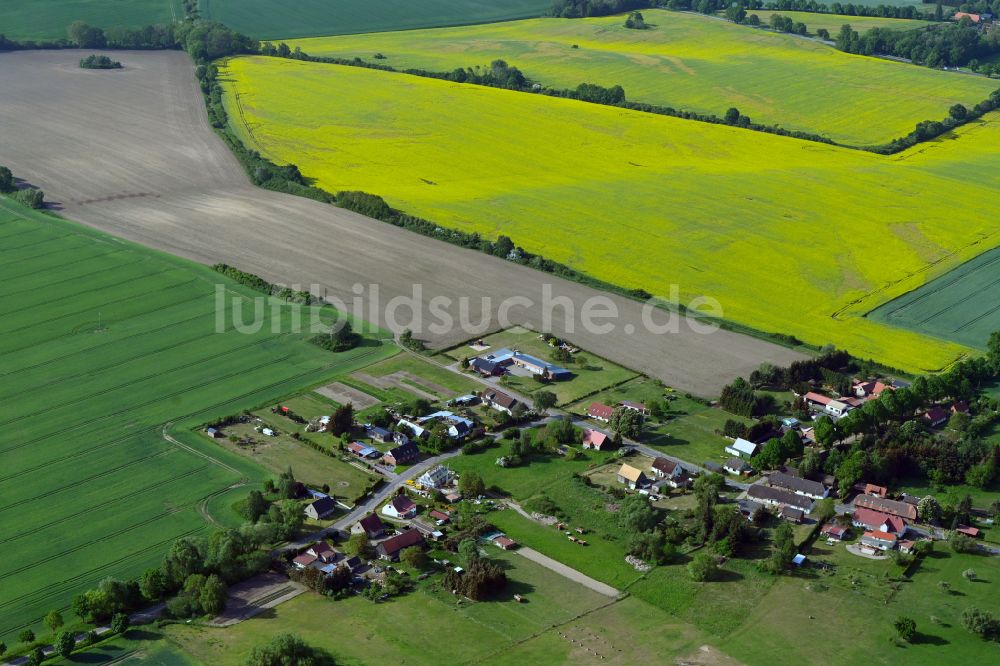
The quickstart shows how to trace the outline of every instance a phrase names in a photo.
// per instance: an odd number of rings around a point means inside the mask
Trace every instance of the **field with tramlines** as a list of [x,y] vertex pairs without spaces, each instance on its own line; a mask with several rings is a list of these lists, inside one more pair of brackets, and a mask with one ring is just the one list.
[[817,345],[832,343],[855,354],[909,370],[936,370],[969,351],[967,346],[892,328],[862,315],[1000,243],[1000,235],[990,213],[974,196],[939,196],[940,192],[997,192],[1000,155],[993,147],[1000,133],[1000,114],[991,114],[947,136],[891,157],[745,130],[557,98],[352,67],[264,57],[240,57],[225,63],[230,117],[247,123],[237,128],[250,146],[277,160],[296,163],[304,173],[330,192],[360,190],[383,196],[391,206],[438,223],[491,237],[504,233],[524,247],[610,283],[664,295],[676,284],[683,303],[702,295],[719,300],[724,318],[765,331],[786,333]]
[[124,26],[135,27],[152,24],[166,24],[184,17],[182,0],[116,0],[112,2],[105,0],[44,0],[18,1],[0,1],[1,18],[0,33],[12,39],[48,40],[66,38],[68,26],[75,21],[80,20],[98,27]]
[[372,340],[352,351],[334,355],[305,342],[305,334],[286,333],[289,315],[285,312],[281,329],[273,332],[269,324],[252,334],[236,333],[228,320],[225,333],[216,333],[215,284],[223,284],[230,298],[246,300],[256,295],[207,268],[130,244],[72,223],[22,209],[0,199],[0,454],[0,639],[12,645],[19,627],[34,626],[48,610],[67,607],[73,595],[109,576],[128,578],[159,561],[172,539],[209,528],[207,501],[233,484],[260,477],[264,472],[188,430],[195,424],[269,401],[390,354],[395,349]]
[[[816,40],[739,26],[713,17],[658,10],[643,10],[651,30],[625,29],[622,16],[581,19],[540,19],[463,27],[305,39],[288,42],[311,55],[354,58],[402,69],[417,68],[440,72],[469,67],[486,67],[498,57],[521,69],[527,78],[551,88],[575,88],[583,82],[608,86],[621,85],[628,100],[720,116],[731,106],[760,123],[820,134],[847,145],[881,144],[912,131],[916,122],[947,117],[949,107],[958,101],[970,107],[988,97],[998,86],[997,81],[908,66],[882,59],[846,54]],[[860,31],[887,20],[853,17],[838,17]],[[816,14],[804,21],[808,26],[829,25],[833,16]],[[892,19],[902,30],[919,23]],[[766,22],[770,12],[761,9],[760,16]]]

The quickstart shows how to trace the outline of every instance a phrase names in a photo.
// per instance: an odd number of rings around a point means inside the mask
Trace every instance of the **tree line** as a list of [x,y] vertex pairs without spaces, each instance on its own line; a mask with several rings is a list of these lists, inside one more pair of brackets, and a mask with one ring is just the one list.
[[850,25],[844,25],[836,37],[835,48],[845,52],[864,55],[887,55],[907,59],[915,63],[934,68],[968,66],[992,75],[1000,74],[1000,69],[993,65],[981,67],[980,62],[1000,53],[1000,31],[994,30],[982,31],[966,17],[956,23],[913,30],[899,30],[877,27],[871,29],[862,34],[852,29]]

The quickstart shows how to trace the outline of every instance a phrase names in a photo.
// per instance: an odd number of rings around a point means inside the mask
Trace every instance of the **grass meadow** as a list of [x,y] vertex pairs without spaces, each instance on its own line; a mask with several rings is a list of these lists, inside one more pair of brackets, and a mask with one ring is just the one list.
[[[918,121],[944,118],[956,101],[971,106],[989,96],[998,83],[981,77],[962,76],[873,58],[846,54],[817,41],[740,26],[713,17],[651,9],[643,13],[652,30],[627,30],[622,16],[583,19],[538,19],[489,25],[299,40],[291,43],[312,55],[358,58],[403,69],[412,67],[446,72],[458,67],[486,66],[499,57],[521,69],[529,79],[554,88],[574,88],[583,82],[623,86],[627,99],[720,116],[733,105],[756,121],[821,134],[848,145],[880,144],[910,132]],[[887,19],[842,18],[857,29],[884,23]],[[819,17],[832,22],[830,15],[813,14],[806,24],[812,29]],[[767,21],[771,11],[760,10],[761,19]],[[376,52],[386,59],[374,60]]]
[[182,0],[117,0],[113,2],[106,0],[34,0],[28,1],[6,0],[0,4],[0,33],[14,40],[41,40],[65,38],[70,24],[78,19],[98,27],[123,26],[136,27],[151,24],[165,24],[184,17]]
[[403,0],[383,0],[375,4],[358,0],[297,0],[293,2],[270,0],[201,0],[202,15],[206,18],[224,23],[235,29],[260,39],[270,39],[365,32],[406,30],[424,27],[483,23],[540,16],[549,10],[550,4],[547,0],[507,0],[500,2],[489,0],[422,0],[416,3]]
[[[372,340],[352,351],[337,356],[305,342],[305,334],[289,333],[287,310],[280,330],[238,334],[228,321],[226,333],[216,333],[215,284],[224,284],[231,298],[246,300],[255,295],[207,268],[0,201],[0,353],[4,359],[0,382],[0,430],[0,520],[5,556],[0,564],[0,639],[14,646],[18,629],[37,625],[44,614],[54,608],[66,610],[73,595],[109,576],[127,578],[158,562],[173,539],[206,530],[211,512],[231,519],[232,484],[262,479],[266,472],[188,429],[195,424],[270,401],[395,352],[395,348]],[[163,437],[169,423],[176,443]]]
[[363,190],[384,196],[391,205],[447,226],[494,236],[507,233],[519,244],[605,281],[666,296],[675,284],[683,304],[700,295],[718,299],[724,318],[765,331],[784,332],[816,345],[831,344],[909,371],[938,370],[969,351],[969,347],[882,325],[861,315],[1000,243],[1000,234],[980,199],[999,185],[988,175],[1000,167],[1000,154],[991,148],[1000,133],[1000,114],[992,114],[940,139],[890,157],[782,137],[578,102],[385,72],[264,57],[230,59],[224,66],[231,117],[245,120],[237,129],[250,146],[281,162],[293,162],[327,191]]

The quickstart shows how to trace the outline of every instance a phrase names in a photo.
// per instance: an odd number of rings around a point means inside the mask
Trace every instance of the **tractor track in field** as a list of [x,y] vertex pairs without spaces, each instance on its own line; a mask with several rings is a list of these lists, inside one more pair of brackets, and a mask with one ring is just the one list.
[[[129,67],[112,77],[83,76],[77,66],[80,50],[11,52],[0,55],[0,85],[8,102],[0,111],[5,133],[4,162],[29,183],[42,187],[65,216],[130,240],[207,264],[223,262],[280,284],[315,285],[314,292],[348,305],[354,301],[354,285],[378,284],[383,306],[395,297],[413,298],[424,321],[437,321],[429,303],[437,297],[471,305],[466,321],[487,321],[491,330],[501,329],[500,306],[516,297],[532,299],[533,305],[509,309],[510,323],[538,330],[543,327],[600,357],[626,367],[639,368],[671,386],[703,396],[713,396],[736,375],[746,375],[765,361],[781,367],[803,357],[798,352],[752,337],[723,330],[703,335],[680,316],[676,333],[656,334],[643,325],[643,304],[475,251],[460,248],[316,201],[252,187],[238,161],[210,127],[190,59],[181,52],[119,52]],[[543,285],[549,285],[551,299],[568,297],[576,314],[596,295],[612,301],[619,312],[619,331],[631,322],[634,333],[610,335],[588,331],[562,307],[549,311],[549,322],[544,315]],[[452,347],[475,335],[455,325],[441,332],[420,334],[434,350]],[[361,317],[399,333],[403,329],[378,307]],[[143,191],[156,196],[113,198]],[[46,145],[60,145],[59,152],[38,150]],[[82,162],[91,167],[82,172],[73,166]]]

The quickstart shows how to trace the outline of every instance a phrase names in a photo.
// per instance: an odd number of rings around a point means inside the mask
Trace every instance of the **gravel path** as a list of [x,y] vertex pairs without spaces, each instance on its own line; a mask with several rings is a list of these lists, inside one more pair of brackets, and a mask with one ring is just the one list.
[[[0,157],[17,175],[42,188],[65,216],[122,237],[204,263],[225,262],[282,284],[317,285],[318,293],[350,305],[355,297],[352,286],[378,284],[382,305],[395,296],[412,296],[415,283],[422,287],[417,309],[426,325],[440,321],[428,304],[433,297],[468,298],[470,322],[487,321],[489,330],[500,329],[499,310],[502,299],[527,296],[535,304],[510,307],[507,323],[548,330],[601,357],[660,378],[669,385],[703,396],[713,396],[736,375],[746,375],[764,362],[782,366],[802,357],[794,351],[753,338],[724,331],[697,333],[686,319],[678,318],[677,333],[652,333],[642,325],[642,305],[496,258],[446,244],[318,202],[252,187],[234,156],[209,127],[190,59],[181,52],[116,52],[126,68],[117,72],[79,69],[80,50],[11,52],[0,54],[0,126],[4,128]],[[613,335],[584,331],[578,320],[584,301],[601,294],[619,309]],[[450,347],[476,335],[454,326],[420,334],[436,348]],[[399,332],[409,324],[409,310],[401,308],[395,324],[380,310],[362,312],[363,318]],[[571,302],[575,320],[563,306],[553,307],[549,322],[542,317],[545,284],[550,288],[548,302]]]
[[621,593],[611,586],[596,580],[541,553],[530,548],[521,546],[515,552],[528,559],[550,570],[608,597],[618,597]]

